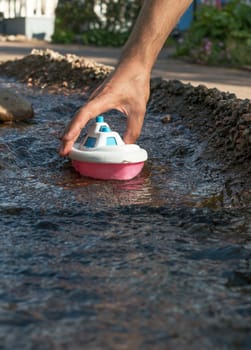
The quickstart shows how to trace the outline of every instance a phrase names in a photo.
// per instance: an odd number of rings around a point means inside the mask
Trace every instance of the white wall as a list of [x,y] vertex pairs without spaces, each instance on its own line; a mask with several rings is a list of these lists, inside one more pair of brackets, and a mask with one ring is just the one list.
[[0,10],[4,15],[4,19],[2,24],[1,22],[1,30],[3,34],[8,35],[12,34],[13,35],[21,34],[25,35],[29,39],[36,37],[41,39],[50,40],[52,35],[54,31],[55,15],[55,11],[58,1],[59,0],[0,0]]
[[4,13],[4,17],[7,18],[24,17],[43,16],[50,17],[54,17],[55,13],[55,9],[59,0],[0,0],[0,12]]

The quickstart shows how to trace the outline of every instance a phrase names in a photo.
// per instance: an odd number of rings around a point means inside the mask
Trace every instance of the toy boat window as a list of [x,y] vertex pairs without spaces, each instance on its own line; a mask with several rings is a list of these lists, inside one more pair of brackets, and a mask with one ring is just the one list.
[[115,137],[107,137],[106,140],[106,145],[108,146],[112,146],[117,145],[117,142]]
[[102,125],[99,130],[101,132],[110,132],[111,130],[109,126],[103,125]]
[[86,147],[90,148],[94,148],[96,143],[96,138],[94,137],[88,137],[84,145]]

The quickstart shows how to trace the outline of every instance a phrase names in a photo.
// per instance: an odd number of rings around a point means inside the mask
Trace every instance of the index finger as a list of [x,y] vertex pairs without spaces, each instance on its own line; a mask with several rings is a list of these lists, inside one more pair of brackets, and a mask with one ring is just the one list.
[[62,143],[59,152],[60,156],[66,156],[70,152],[72,147],[74,143],[77,139],[81,131],[85,126],[90,119],[94,118],[98,115],[103,113],[111,108],[110,104],[104,103],[99,98],[95,98],[79,109],[71,121],[66,129],[62,138]]
[[61,142],[61,146],[59,152],[61,156],[66,156],[70,151],[74,143],[77,139],[82,129],[86,124],[92,117],[89,113],[85,113],[82,107],[81,109],[77,111],[77,112],[66,128],[63,135]]

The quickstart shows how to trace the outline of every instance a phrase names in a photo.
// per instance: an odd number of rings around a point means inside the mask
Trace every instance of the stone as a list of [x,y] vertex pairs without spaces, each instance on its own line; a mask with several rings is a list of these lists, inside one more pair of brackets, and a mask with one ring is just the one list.
[[33,117],[34,115],[33,109],[30,103],[25,99],[11,90],[11,89],[4,88],[0,88],[0,121],[4,122],[17,121],[21,121],[29,119]]
[[243,119],[247,122],[251,122],[251,113],[247,113],[242,115],[242,119]]
[[168,114],[164,116],[161,120],[163,124],[169,123],[171,120],[172,119],[170,114]]

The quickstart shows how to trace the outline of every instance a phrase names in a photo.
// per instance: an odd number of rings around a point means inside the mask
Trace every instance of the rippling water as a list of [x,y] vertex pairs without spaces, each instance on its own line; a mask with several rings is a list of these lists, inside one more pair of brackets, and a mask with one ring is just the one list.
[[[33,104],[36,116],[31,122],[0,126],[0,233],[1,237],[0,324],[0,349],[128,349],[133,350],[176,349],[251,349],[251,343],[251,215],[250,202],[240,194],[238,185],[231,187],[219,165],[202,157],[206,143],[199,143],[193,131],[183,126],[180,117],[174,115],[170,124],[162,124],[159,116],[147,115],[139,144],[149,152],[149,160],[140,176],[130,181],[97,181],[81,177],[75,173],[67,159],[63,160],[57,155],[58,137],[76,109],[83,103],[85,97],[77,95],[51,95],[39,90],[28,89],[14,82],[1,80],[0,85],[9,87],[26,96]],[[106,119],[114,128],[122,133],[126,120],[112,112]]]

